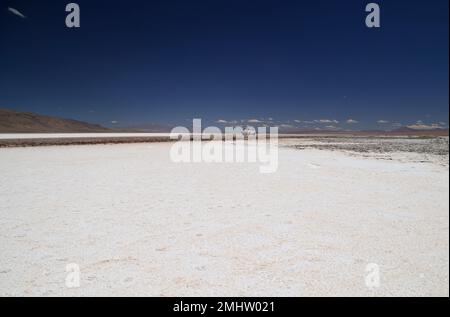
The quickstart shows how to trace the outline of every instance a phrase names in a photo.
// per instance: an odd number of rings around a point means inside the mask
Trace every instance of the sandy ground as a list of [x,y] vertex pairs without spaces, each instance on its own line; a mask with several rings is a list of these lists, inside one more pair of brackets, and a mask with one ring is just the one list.
[[[91,295],[200,296],[399,296],[449,296],[449,175],[448,164],[402,160],[381,160],[369,157],[353,156],[343,152],[314,149],[280,148],[278,173],[260,174],[257,164],[176,164],[169,160],[169,143],[78,146],[0,149],[0,296],[87,296]],[[82,271],[80,288],[66,288],[66,264],[77,263]],[[365,283],[369,263],[379,265],[380,287],[368,288]]]

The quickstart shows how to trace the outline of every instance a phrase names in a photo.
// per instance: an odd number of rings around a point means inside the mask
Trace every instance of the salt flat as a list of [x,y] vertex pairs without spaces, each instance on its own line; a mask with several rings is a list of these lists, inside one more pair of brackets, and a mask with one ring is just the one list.
[[[388,160],[354,156],[342,152],[313,149],[279,148],[279,170],[273,174],[259,174],[258,164],[176,164],[169,160],[170,143],[103,145],[0,149],[0,296],[55,295],[60,296],[118,295],[175,296],[353,296],[357,295],[380,296],[449,296],[449,176],[448,165],[412,161]],[[66,288],[66,264],[77,263],[82,271],[80,288]],[[378,264],[380,275],[380,287],[366,287],[367,265]]]
[[0,133],[0,140],[19,139],[44,139],[73,138],[116,138],[120,137],[124,138],[137,137],[169,137],[171,133]]

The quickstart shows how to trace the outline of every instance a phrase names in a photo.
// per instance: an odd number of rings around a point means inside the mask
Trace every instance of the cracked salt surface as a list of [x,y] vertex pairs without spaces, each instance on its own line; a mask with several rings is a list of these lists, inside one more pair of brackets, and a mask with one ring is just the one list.
[[[91,295],[206,296],[253,296],[358,295],[381,296],[403,295],[426,296],[449,296],[449,168],[433,162],[389,161],[353,156],[338,151],[280,148],[278,172],[273,174],[260,174],[256,164],[174,164],[169,159],[170,143],[148,145],[143,144],[49,147],[0,149],[0,295],[87,296]],[[65,285],[65,266],[77,262],[81,271],[81,288],[68,289]],[[380,266],[380,288],[370,289],[365,286],[366,267],[371,262]],[[406,158],[413,153],[401,153]]]

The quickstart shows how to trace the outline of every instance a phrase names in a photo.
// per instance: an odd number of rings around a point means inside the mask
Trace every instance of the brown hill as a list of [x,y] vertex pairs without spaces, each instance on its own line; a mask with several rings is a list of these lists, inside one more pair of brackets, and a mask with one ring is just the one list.
[[65,119],[41,115],[33,113],[24,112],[20,112],[4,109],[0,109],[0,133],[72,133],[95,132],[97,133],[102,132],[111,132],[111,130],[100,125],[88,123],[70,119]]

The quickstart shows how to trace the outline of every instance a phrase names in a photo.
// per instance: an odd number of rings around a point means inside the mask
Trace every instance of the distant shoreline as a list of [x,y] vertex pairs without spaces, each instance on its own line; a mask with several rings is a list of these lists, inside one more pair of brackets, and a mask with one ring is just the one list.
[[[162,133],[146,133],[138,134],[126,133],[120,134],[116,133],[86,134],[75,133],[73,134],[0,134],[0,148],[27,147],[51,146],[87,145],[141,143],[151,143],[172,142],[176,141],[170,139],[170,134]],[[283,139],[323,138],[406,138],[410,139],[423,138],[427,138],[448,137],[448,131],[444,134],[418,134],[414,135],[398,134],[373,134],[360,132],[354,133],[302,134],[279,134],[278,138]]]

